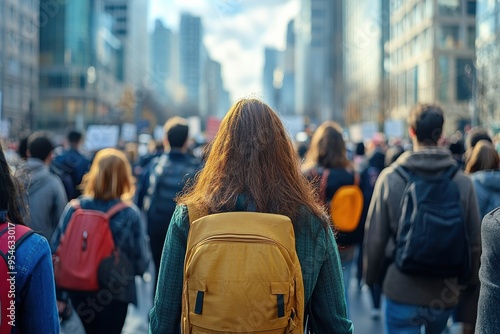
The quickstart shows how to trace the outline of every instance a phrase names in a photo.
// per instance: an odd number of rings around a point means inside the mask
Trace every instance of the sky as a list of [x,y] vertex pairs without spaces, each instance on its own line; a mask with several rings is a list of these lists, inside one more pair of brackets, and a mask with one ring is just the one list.
[[204,30],[204,43],[211,58],[222,64],[222,75],[225,87],[230,92],[232,101],[243,97],[254,96],[262,96],[262,75],[264,63],[264,47],[269,46],[284,50],[286,43],[286,31],[288,22],[297,16],[299,9],[299,0],[149,0],[149,22],[150,30],[156,19],[161,19],[165,25],[177,32],[181,12],[187,12],[201,17]]

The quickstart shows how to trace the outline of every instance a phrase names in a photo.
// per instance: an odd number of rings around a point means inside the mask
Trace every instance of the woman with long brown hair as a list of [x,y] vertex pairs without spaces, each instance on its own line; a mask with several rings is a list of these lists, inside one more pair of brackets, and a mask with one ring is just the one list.
[[52,251],[57,249],[72,217],[78,207],[87,210],[99,211],[108,213],[116,207],[121,201],[127,204],[114,215],[110,214],[109,225],[115,246],[120,250],[120,257],[126,257],[128,266],[125,272],[120,271],[116,282],[107,287],[102,287],[97,291],[84,291],[83,286],[81,291],[68,291],[71,302],[81,319],[87,333],[120,334],[122,330],[130,303],[137,303],[135,280],[135,275],[142,275],[145,271],[150,259],[145,229],[139,209],[130,201],[134,195],[135,187],[130,165],[124,153],[112,148],[108,148],[97,152],[88,173],[84,175],[82,182],[82,195],[75,201],[68,203],[61,217],[59,224],[52,239]]
[[[348,159],[346,144],[343,137],[343,132],[341,127],[338,123],[331,121],[325,121],[318,128],[313,135],[309,149],[306,153],[302,168],[304,175],[311,181],[315,183],[319,196],[324,202],[325,207],[332,200],[335,194],[342,186],[355,184],[360,185],[360,175],[355,171],[353,163]],[[340,246],[339,248],[344,279],[345,293],[345,297],[348,302],[348,290],[351,274],[352,265],[355,260],[355,254],[356,246],[360,244],[362,240],[363,224],[359,224],[355,230],[351,232],[338,232],[336,236],[336,241]]]
[[195,207],[197,211],[209,214],[237,211],[236,206],[242,196],[252,203],[256,212],[280,214],[290,217],[295,231],[296,249],[301,266],[304,288],[304,302],[310,318],[314,319],[315,333],[352,333],[352,322],[346,318],[346,305],[343,296],[343,285],[339,257],[334,237],[322,205],[317,202],[312,189],[301,173],[297,154],[283,125],[276,113],[267,104],[255,99],[242,99],[232,106],[222,122],[218,134],[211,144],[204,168],[197,176],[192,187],[179,197],[169,228],[163,251],[154,306],[150,313],[150,333],[175,333],[181,320],[181,300],[183,285],[183,269],[186,246],[190,225],[188,207]]

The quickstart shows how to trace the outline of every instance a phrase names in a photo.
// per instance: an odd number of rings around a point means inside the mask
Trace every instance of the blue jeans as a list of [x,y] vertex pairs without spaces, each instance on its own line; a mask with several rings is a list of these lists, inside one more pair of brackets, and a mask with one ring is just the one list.
[[446,327],[448,319],[454,308],[443,309],[439,308],[432,308],[415,305],[403,304],[393,301],[386,297],[384,305],[385,327],[385,334],[441,334]]

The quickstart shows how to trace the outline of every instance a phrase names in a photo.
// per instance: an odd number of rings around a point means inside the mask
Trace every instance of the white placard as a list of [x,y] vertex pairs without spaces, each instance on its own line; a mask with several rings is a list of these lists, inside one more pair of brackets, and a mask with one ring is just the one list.
[[157,125],[156,127],[155,125],[153,136],[156,141],[162,141],[164,136],[164,133],[163,126],[161,126]]
[[85,141],[84,148],[88,151],[96,151],[104,148],[117,147],[119,137],[119,133],[120,129],[118,125],[89,125],[85,137]]
[[121,129],[121,140],[125,142],[135,142],[137,139],[137,127],[135,124],[129,123],[123,123]]
[[395,138],[400,138],[400,139],[404,137],[405,133],[403,120],[386,120],[384,123],[384,132],[386,136],[388,139]]

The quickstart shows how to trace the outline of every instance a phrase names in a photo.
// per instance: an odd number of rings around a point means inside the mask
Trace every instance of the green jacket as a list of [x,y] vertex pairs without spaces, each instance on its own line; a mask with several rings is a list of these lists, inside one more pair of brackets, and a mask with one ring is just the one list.
[[[305,304],[315,322],[314,333],[353,333],[353,324],[347,317],[347,310],[344,292],[343,279],[339,256],[333,232],[329,229],[324,228],[319,218],[303,210],[300,220],[295,226],[296,244],[296,249],[302,269],[304,288]],[[189,229],[189,219],[186,205],[178,205],[175,210],[166,236],[158,277],[157,289],[153,307],[150,312],[149,333],[179,333],[178,327],[181,320],[181,313],[184,261]]]

